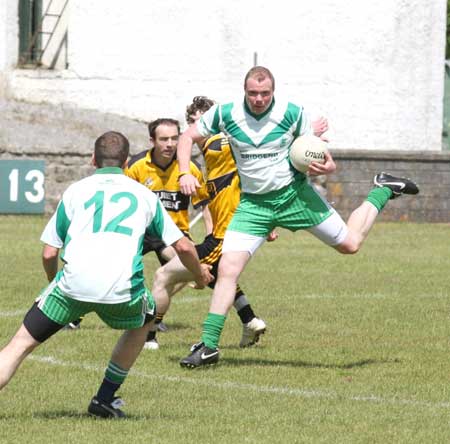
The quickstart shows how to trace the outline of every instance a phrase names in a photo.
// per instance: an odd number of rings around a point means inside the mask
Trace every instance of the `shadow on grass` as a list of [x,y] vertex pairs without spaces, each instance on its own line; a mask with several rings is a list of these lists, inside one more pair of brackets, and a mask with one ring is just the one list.
[[193,329],[192,325],[184,323],[176,322],[171,323],[173,322],[168,323],[164,322],[164,323],[167,327],[167,331],[163,331],[159,333],[168,333],[172,331],[177,331],[191,329],[189,330]]
[[241,366],[271,366],[276,367],[280,366],[289,367],[314,368],[333,369],[347,370],[355,368],[360,368],[373,365],[399,363],[401,361],[397,359],[390,360],[386,360],[364,359],[352,362],[344,363],[332,363],[310,362],[299,360],[275,360],[253,359],[246,358],[242,359],[230,358],[224,358],[219,361],[225,365],[234,367]]
[[[401,362],[398,358],[384,360],[366,359],[345,363],[332,363],[310,362],[299,360],[277,360],[267,359],[237,358],[231,358],[221,357],[219,363],[220,366],[232,367],[251,366],[280,367],[311,368],[349,370],[355,368],[360,368],[373,365],[388,364],[397,364]],[[167,359],[173,362],[179,362],[181,358],[172,356]]]
[[[74,419],[79,420],[102,421],[108,422],[111,421],[115,421],[116,420],[95,417],[90,415],[86,412],[77,411],[73,410],[60,410],[56,411],[49,411],[35,412],[28,414],[0,414],[0,421],[4,420],[8,420],[21,418],[25,419],[48,420],[61,420],[66,418],[72,420]],[[141,421],[144,420],[146,421],[154,419],[150,416],[140,415],[133,415],[127,414],[125,420]]]
[[[90,331],[90,332],[98,330],[112,330],[107,325],[99,322],[98,324],[92,324],[82,323],[79,329],[64,329],[60,330],[59,334],[74,334],[79,333],[83,330],[84,331]],[[199,329],[196,327],[186,323],[176,322],[172,323],[172,322],[168,323],[164,322],[167,327],[167,331],[159,331],[159,333],[164,333],[172,331],[190,330]]]

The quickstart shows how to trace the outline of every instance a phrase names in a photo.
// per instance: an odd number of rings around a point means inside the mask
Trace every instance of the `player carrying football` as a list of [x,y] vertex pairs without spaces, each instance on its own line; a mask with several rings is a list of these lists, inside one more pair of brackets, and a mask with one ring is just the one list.
[[[292,231],[307,230],[340,253],[353,254],[359,250],[377,217],[389,200],[403,194],[418,194],[418,188],[412,181],[382,173],[376,175],[374,179],[375,187],[369,193],[366,200],[350,216],[347,225],[335,210],[318,193],[310,184],[306,175],[293,169],[288,160],[289,148],[295,138],[312,132],[311,125],[302,107],[280,98],[274,99],[275,80],[271,72],[265,67],[255,66],[247,74],[244,81],[244,100],[215,105],[202,116],[196,126],[189,127],[180,137],[178,151],[180,171],[187,171],[193,143],[215,134],[224,133],[229,139],[240,178],[242,191],[240,203],[225,234],[218,276],[208,314],[204,323],[201,341],[180,364],[186,367],[197,367],[217,362],[219,358],[218,344],[228,311],[232,304],[234,292],[240,275],[252,256],[265,241],[273,227],[282,227]],[[330,153],[326,153],[324,163],[312,162],[309,167],[309,175],[331,174],[337,168]],[[185,174],[180,179],[181,190],[188,195],[195,194],[199,184],[191,174]]]

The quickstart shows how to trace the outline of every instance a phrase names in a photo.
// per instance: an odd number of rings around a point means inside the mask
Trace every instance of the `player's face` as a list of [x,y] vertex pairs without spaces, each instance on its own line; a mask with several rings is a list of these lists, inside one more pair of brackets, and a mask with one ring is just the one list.
[[151,138],[154,148],[154,153],[157,158],[164,161],[170,161],[174,157],[177,147],[179,136],[178,130],[176,126],[172,125],[159,125],[155,131],[155,139]]
[[272,102],[273,98],[273,87],[271,79],[267,77],[264,80],[260,81],[254,78],[248,78],[245,87],[245,97],[247,104],[250,108],[251,112],[257,115],[264,113],[270,106]]

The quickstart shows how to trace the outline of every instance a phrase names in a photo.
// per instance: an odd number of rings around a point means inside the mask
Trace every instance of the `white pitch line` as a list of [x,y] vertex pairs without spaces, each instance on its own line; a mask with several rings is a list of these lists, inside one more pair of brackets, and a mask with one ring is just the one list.
[[[159,380],[169,382],[200,385],[225,390],[241,390],[252,391],[258,393],[270,393],[276,395],[281,395],[312,399],[317,398],[338,399],[350,401],[380,404],[398,405],[444,409],[450,409],[450,402],[434,402],[410,399],[390,398],[386,398],[373,395],[344,396],[335,392],[330,392],[318,390],[293,388],[278,386],[262,386],[254,384],[247,384],[230,381],[226,382],[219,382],[202,377],[197,379],[188,377],[150,374],[132,369],[129,373],[135,376],[143,378]],[[60,360],[50,356],[29,356],[28,359],[47,364],[99,372],[104,372],[104,368],[97,365],[84,363],[73,363]]]
[[305,295],[298,295],[294,296],[299,299],[384,299],[390,296],[383,294],[357,294],[351,295],[329,294],[309,294]]
[[14,317],[23,316],[26,312],[28,310],[16,310],[14,311],[3,311],[5,312],[0,311],[0,317]]
[[[346,298],[357,299],[377,299],[386,298],[389,296],[377,294],[373,295],[352,295],[344,296],[340,295],[324,294],[308,294],[306,295],[286,295],[289,296],[295,297],[295,299],[342,299]],[[172,300],[172,304],[176,304],[191,303],[199,301],[202,301],[204,295],[194,296],[179,296],[175,295]],[[211,294],[207,294],[208,298],[210,298]]]
[[[349,299],[384,299],[391,298],[391,295],[377,293],[373,294],[367,294],[339,295],[322,293],[324,294],[311,294],[299,295],[287,294],[286,297],[292,297],[298,300],[305,299],[342,299],[340,300]],[[172,301],[172,304],[181,304],[198,302],[202,301],[203,303],[205,297],[211,298],[211,292],[199,294],[198,296],[191,296],[175,295]],[[5,311],[0,311],[0,318],[22,317],[28,310],[28,309]],[[448,298],[448,294],[440,293],[436,293],[432,295],[429,294],[416,296],[419,298],[432,298],[437,299]]]
[[[177,304],[175,305],[189,303],[201,302],[205,302],[205,298],[202,296],[184,296],[180,295],[182,296],[175,296],[172,300],[171,304]],[[208,295],[208,301],[210,296],[211,295]]]

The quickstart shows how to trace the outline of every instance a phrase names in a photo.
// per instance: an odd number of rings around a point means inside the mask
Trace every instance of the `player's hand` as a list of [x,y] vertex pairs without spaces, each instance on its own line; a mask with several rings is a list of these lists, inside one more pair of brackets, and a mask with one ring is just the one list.
[[202,274],[199,278],[195,280],[195,284],[191,288],[198,289],[202,289],[214,280],[214,276],[210,273],[212,266],[207,264],[200,264]]
[[279,235],[276,231],[277,230],[273,230],[268,234],[267,239],[268,242],[272,242],[278,239]]
[[336,171],[336,165],[330,153],[327,150],[325,153],[325,163],[311,162],[308,168],[308,175],[313,176],[326,175],[331,174]]
[[329,128],[328,121],[325,117],[321,116],[319,116],[319,117],[312,121],[311,120],[311,124],[314,134],[314,135],[319,137],[323,135]]
[[196,177],[191,174],[185,174],[179,178],[179,181],[181,192],[186,195],[190,196],[196,194],[197,190],[197,188],[200,188],[200,185]]

